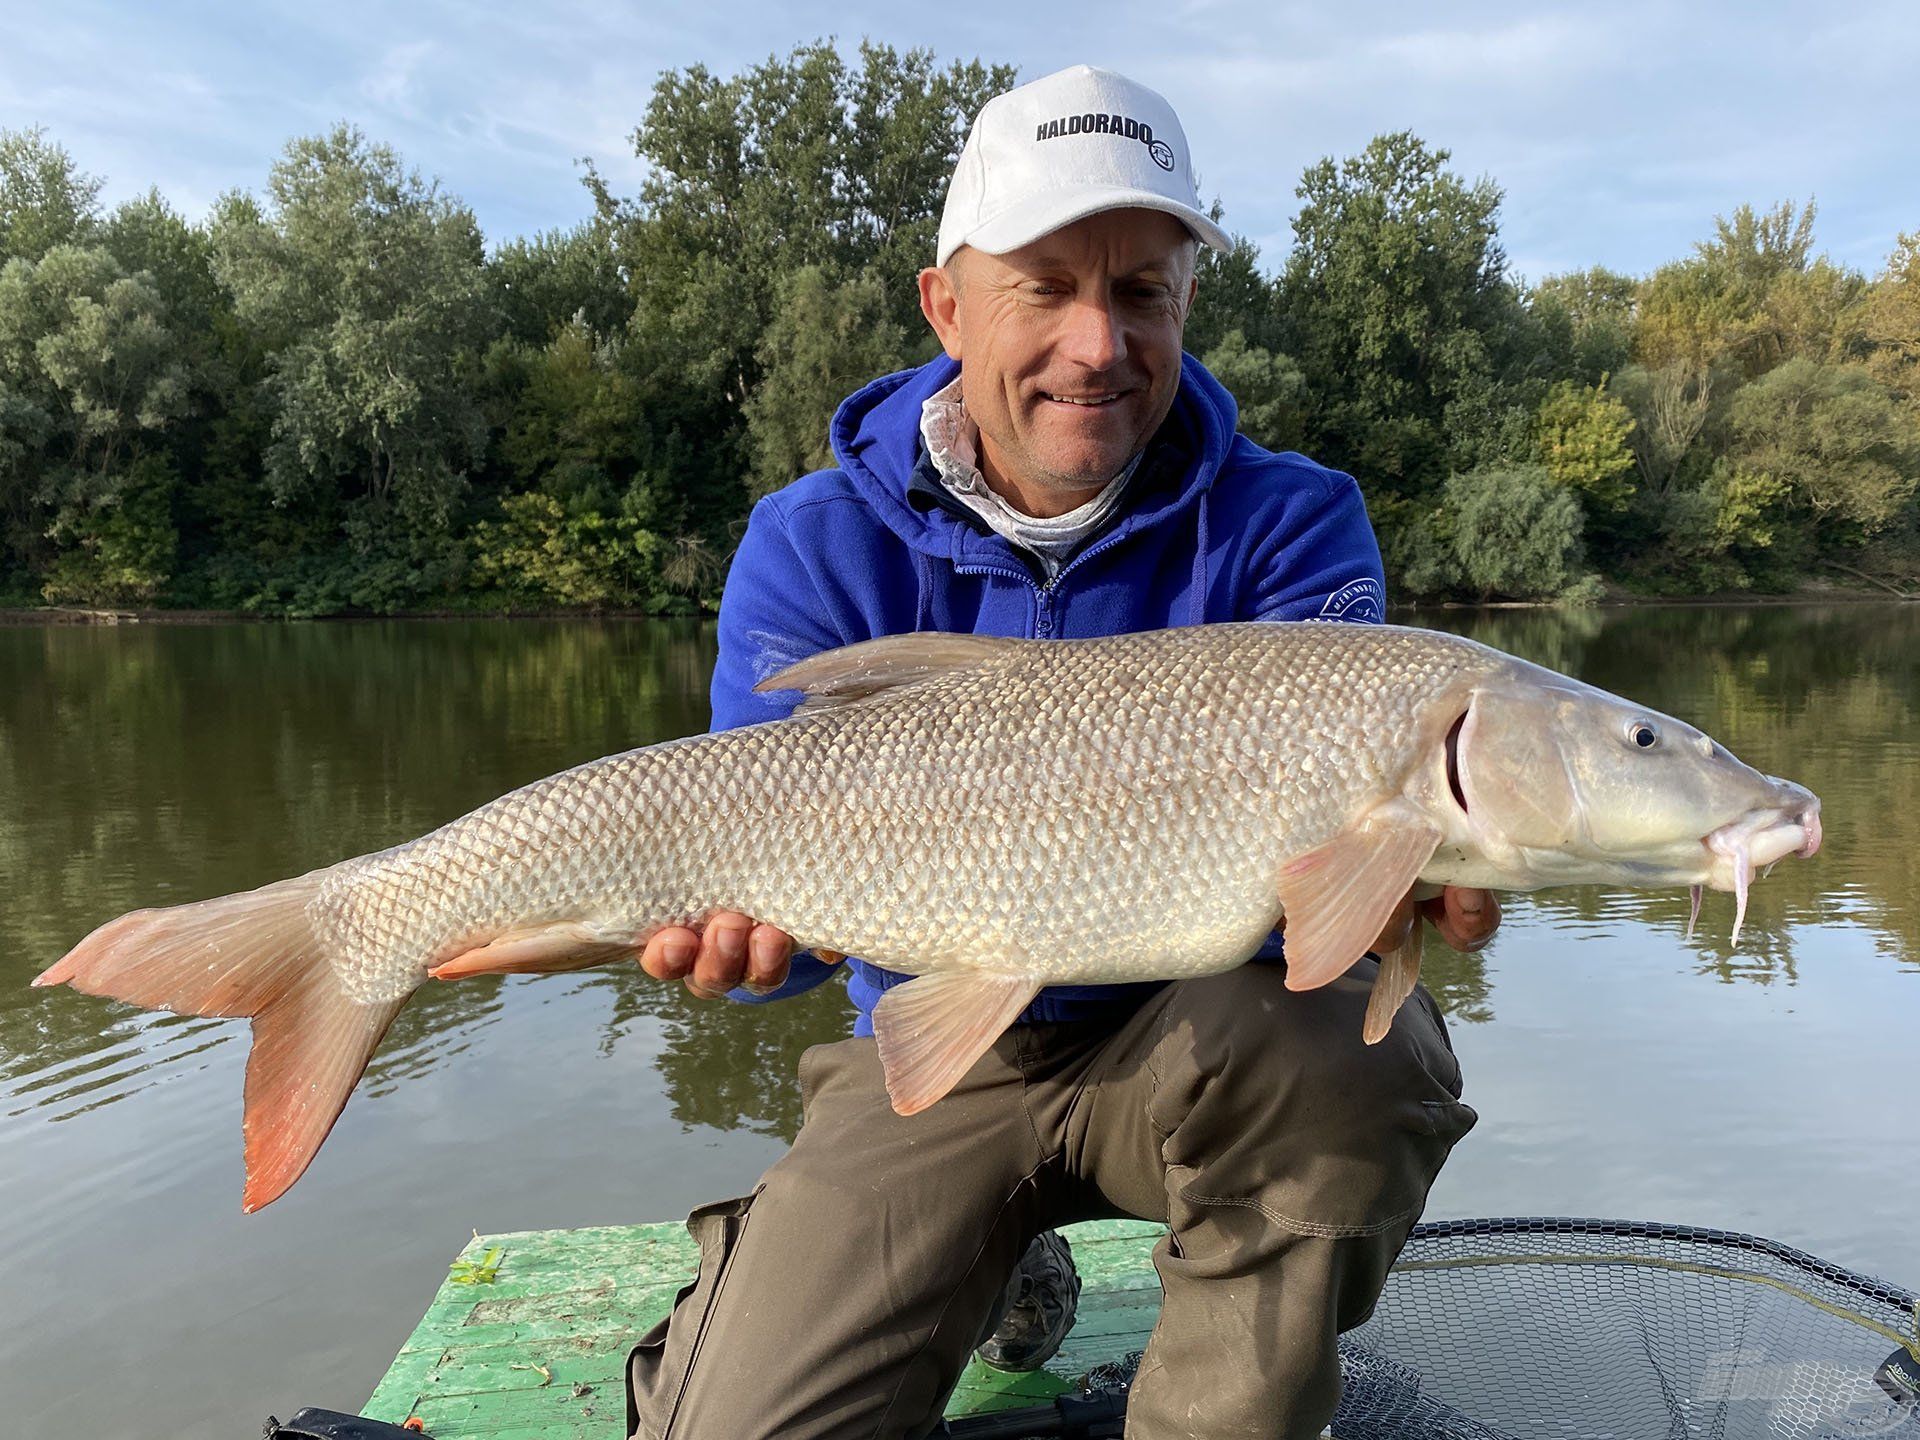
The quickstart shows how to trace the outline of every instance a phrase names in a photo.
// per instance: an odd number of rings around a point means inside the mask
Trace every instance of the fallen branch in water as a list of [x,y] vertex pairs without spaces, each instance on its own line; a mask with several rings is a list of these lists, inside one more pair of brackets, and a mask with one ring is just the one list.
[[1868,583],[1888,591],[1896,597],[1906,601],[1920,600],[1920,593],[1903,590],[1891,582],[1835,561],[1829,560],[1825,562],[1830,568],[1855,577]]

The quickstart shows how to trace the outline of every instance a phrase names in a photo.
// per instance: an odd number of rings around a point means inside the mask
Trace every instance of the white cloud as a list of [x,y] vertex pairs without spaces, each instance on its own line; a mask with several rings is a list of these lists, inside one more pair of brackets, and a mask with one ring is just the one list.
[[360,81],[360,93],[375,106],[410,119],[417,117],[417,91],[415,79],[421,65],[433,48],[431,42],[415,41],[392,47],[381,55],[375,67]]

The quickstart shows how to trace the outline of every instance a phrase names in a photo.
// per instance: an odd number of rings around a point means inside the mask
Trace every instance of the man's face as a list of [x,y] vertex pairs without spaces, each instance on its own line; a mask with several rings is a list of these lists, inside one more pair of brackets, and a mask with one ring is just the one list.
[[1159,211],[1128,209],[1103,212],[1049,234],[1023,248],[997,256],[962,246],[942,269],[921,272],[921,304],[949,356],[961,362],[965,407],[980,429],[984,466],[1028,495],[1070,496],[1103,486],[1141,449],[1168,414],[1178,387],[1184,322],[1195,292],[1193,240],[1181,222]]

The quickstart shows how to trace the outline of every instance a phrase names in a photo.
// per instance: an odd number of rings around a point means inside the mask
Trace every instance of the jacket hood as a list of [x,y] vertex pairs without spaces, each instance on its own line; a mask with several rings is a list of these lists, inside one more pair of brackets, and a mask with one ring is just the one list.
[[[920,368],[880,377],[845,400],[834,416],[829,436],[837,462],[883,522],[915,551],[956,562],[975,549],[1003,554],[1007,546],[996,536],[984,536],[943,506],[927,503],[925,482],[915,485],[915,474],[928,464],[920,427],[923,403],[959,375],[959,364],[943,354]],[[1151,441],[1119,525],[1135,529],[1161,522],[1182,511],[1204,494],[1227,457],[1237,429],[1237,405],[1231,394],[1191,355],[1183,355],[1181,379],[1170,413]]]

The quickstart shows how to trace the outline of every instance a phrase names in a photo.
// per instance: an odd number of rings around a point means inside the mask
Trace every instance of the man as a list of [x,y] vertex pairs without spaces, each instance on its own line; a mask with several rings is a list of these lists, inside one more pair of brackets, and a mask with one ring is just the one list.
[[[630,1428],[641,1437],[914,1437],[928,1433],[1028,1242],[1051,1227],[1094,1216],[1135,1215],[1170,1224],[1156,1254],[1164,1307],[1131,1397],[1129,1436],[1318,1436],[1337,1400],[1336,1334],[1367,1314],[1447,1152],[1473,1122],[1437,1009],[1422,991],[1378,1047],[1360,1041],[1372,959],[1330,986],[1292,994],[1279,963],[1173,984],[1048,989],[939,1105],[907,1119],[890,1110],[870,1029],[873,1003],[900,975],[851,961],[856,1037],[803,1056],[804,1127],[752,1196],[694,1212],[701,1275],[630,1362]],[[879,635],[926,629],[1063,639],[1228,619],[1380,619],[1380,561],[1354,481],[1295,455],[1273,456],[1236,435],[1234,401],[1181,347],[1199,243],[1228,243],[1199,205],[1182,130],[1164,99],[1118,75],[1077,66],[997,97],[982,108],[957,165],[920,303],[946,354],[920,370],[877,380],[844,403],[832,426],[839,468],[809,476],[757,505],[726,585],[713,694],[716,728],[779,717],[793,698],[755,695],[754,682],[804,655]],[[778,931],[737,914],[652,939],[641,963],[702,993],[792,994],[828,972]],[[1490,896],[1452,891],[1428,907],[1450,944],[1477,948],[1498,921]],[[1409,901],[1382,944],[1416,923]]]

